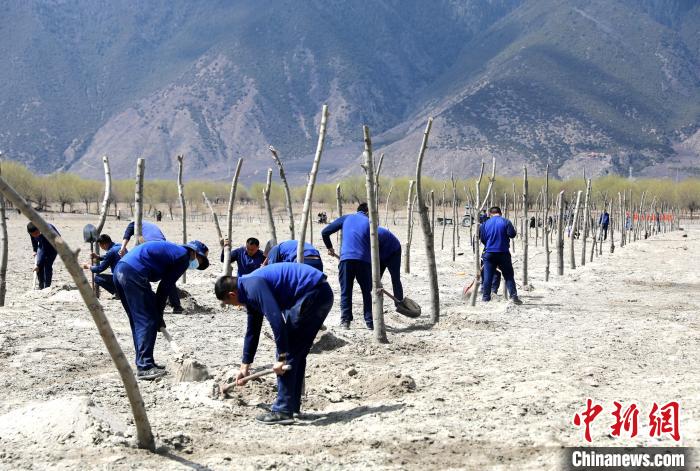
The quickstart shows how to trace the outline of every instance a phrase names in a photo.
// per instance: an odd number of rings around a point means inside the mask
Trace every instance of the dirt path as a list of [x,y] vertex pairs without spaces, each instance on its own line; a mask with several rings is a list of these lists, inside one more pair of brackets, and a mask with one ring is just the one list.
[[[127,448],[133,429],[117,375],[75,290],[61,289],[68,276],[58,262],[55,286],[42,292],[29,291],[30,249],[21,218],[10,219],[12,240],[9,303],[0,313],[0,468],[133,468],[180,469],[281,468],[469,468],[558,469],[562,446],[584,444],[583,431],[572,424],[574,413],[582,411],[588,396],[606,409],[592,425],[593,445],[676,444],[669,437],[650,438],[647,414],[652,403],[681,403],[681,445],[698,447],[700,434],[699,355],[700,229],[673,233],[629,245],[560,278],[553,274],[550,284],[543,283],[542,250],[531,243],[530,291],[521,291],[525,306],[514,306],[502,300],[472,308],[461,302],[461,288],[471,274],[468,253],[451,262],[449,248],[438,254],[443,312],[439,326],[429,329],[426,317],[413,321],[388,312],[389,346],[374,345],[358,316],[350,331],[338,330],[338,299],[328,320],[329,333],[309,360],[305,403],[306,419],[293,427],[261,426],[252,420],[274,397],[274,381],[270,377],[236,392],[233,399],[219,401],[208,398],[212,383],[175,383],[173,375],[141,386],[157,440],[169,450],[160,455]],[[211,291],[219,267],[189,277],[185,289],[193,294],[198,306],[195,313],[165,316],[172,335],[219,376],[238,366],[245,324],[244,311],[220,308]],[[613,400],[640,405],[640,433],[635,439],[610,437]],[[429,304],[420,235],[412,259],[414,273],[405,277],[406,291],[424,306]],[[106,299],[104,305],[128,359],[134,356],[128,324],[118,301]],[[64,216],[52,220],[74,246],[87,219]],[[258,367],[273,360],[273,343],[263,336],[256,361]],[[195,222],[189,230],[215,247],[212,225]],[[240,239],[253,234],[264,240],[264,225],[254,223],[235,232]],[[160,337],[156,346],[156,359],[165,363],[174,357]],[[337,293],[337,267],[325,260],[330,281]],[[117,238],[125,224],[109,221],[106,231]],[[165,234],[176,239],[178,222],[165,222]],[[521,249],[516,247],[516,270]]]

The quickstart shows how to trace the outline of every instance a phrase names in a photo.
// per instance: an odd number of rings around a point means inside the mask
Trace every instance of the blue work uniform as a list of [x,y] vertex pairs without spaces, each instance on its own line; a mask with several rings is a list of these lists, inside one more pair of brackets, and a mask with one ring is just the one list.
[[[56,249],[51,244],[45,236],[42,234],[35,238],[30,236],[33,250],[36,256],[35,261],[35,265],[37,268],[37,274],[39,289],[47,288],[51,286],[53,271],[52,267],[57,255]],[[54,225],[50,224],[48,225],[58,236],[60,234]]]
[[[288,240],[273,247],[270,250],[267,257],[267,263],[271,264],[283,262],[296,262],[297,256],[298,241],[294,240]],[[322,272],[323,270],[323,264],[319,252],[312,244],[305,242],[304,245],[304,264],[311,266]]]
[[[238,276],[249,274],[261,267],[261,266],[265,259],[263,252],[259,250],[251,257],[247,252],[245,246],[244,246],[231,250],[231,254],[230,259],[231,263],[236,262],[237,264],[237,270]],[[224,263],[224,253],[222,249],[221,256],[221,262]]]
[[517,298],[517,292],[512,264],[511,256],[509,250],[510,242],[517,234],[515,229],[509,220],[501,216],[491,216],[480,228],[479,236],[485,248],[482,255],[483,275],[483,286],[482,299],[490,302],[492,290],[492,284],[496,269],[499,269],[505,281],[506,288],[512,298]]
[[[163,311],[168,295],[172,290],[176,282],[188,268],[190,260],[188,248],[166,241],[155,241],[136,246],[119,261],[113,271],[113,279],[117,293],[126,312],[130,322],[136,355],[136,365],[139,370],[147,370],[154,367],[153,351],[158,330],[163,323]],[[156,292],[154,294],[150,283],[160,281]]]
[[249,364],[253,362],[258,345],[263,318],[267,319],[272,329],[277,349],[278,359],[281,354],[286,354],[285,362],[293,368],[277,378],[278,386],[278,396],[271,410],[290,414],[300,411],[301,395],[306,365],[306,358],[316,336],[327,316],[333,304],[333,293],[326,280],[326,275],[318,270],[305,264],[282,262],[263,267],[250,274],[238,278],[238,300],[247,307],[248,317],[242,357],[242,363]]
[[122,259],[118,252],[121,248],[121,244],[113,243],[109,249],[99,259],[100,263],[90,268],[91,272],[95,274],[95,283],[113,295],[116,292],[113,280],[113,275],[111,274],[101,274],[109,268],[113,274],[116,264]]
[[[166,239],[164,235],[160,229],[157,225],[146,221],[142,221],[142,236],[145,242],[156,241],[165,241]],[[125,231],[123,239],[129,241],[134,234],[135,230],[135,222],[130,222]]]
[[[383,227],[378,227],[379,252],[380,258],[380,269],[381,277],[387,268],[391,277],[393,294],[398,300],[403,300],[403,288],[400,278],[401,256],[401,244],[397,237],[387,229]],[[395,301],[395,305],[400,304]]]
[[[157,225],[146,221],[142,221],[142,237],[145,242],[162,241],[166,240],[165,236]],[[182,309],[179,297],[179,293],[176,285],[173,285],[170,292],[168,294],[168,299],[169,303],[173,309],[181,310]],[[135,222],[131,221],[128,225],[123,236],[123,240],[129,241],[134,234],[135,230]]]
[[352,309],[352,294],[354,279],[359,283],[362,294],[364,319],[368,327],[373,328],[371,304],[371,284],[372,280],[370,255],[369,222],[368,216],[362,212],[342,216],[336,219],[322,230],[322,238],[327,249],[332,248],[331,235],[342,229],[342,241],[339,268],[339,282],[341,290],[341,322],[349,322],[353,320]]

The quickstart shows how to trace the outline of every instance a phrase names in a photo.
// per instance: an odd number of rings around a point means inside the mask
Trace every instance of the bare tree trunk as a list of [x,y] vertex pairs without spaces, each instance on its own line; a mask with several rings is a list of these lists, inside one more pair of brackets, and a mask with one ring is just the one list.
[[270,234],[272,245],[277,245],[277,240],[276,229],[271,205],[270,200],[272,169],[268,168],[267,176],[266,181],[266,186],[264,187],[263,194],[264,203],[266,210],[268,223],[268,227]]
[[[184,193],[183,174],[183,155],[177,155],[178,166],[177,181],[178,193],[180,205],[182,216],[182,243],[185,244],[187,243],[187,220],[186,205]],[[181,276],[182,283],[186,283],[186,272]]]
[[443,213],[442,224],[441,249],[442,250],[444,250],[444,243],[446,227],[446,184],[443,184],[442,197],[442,215]]
[[574,213],[574,217],[571,228],[570,235],[569,258],[570,256],[570,268],[575,270],[576,266],[574,248],[575,244],[574,242],[578,221],[578,216],[581,197],[581,191],[578,191],[577,194],[576,203]]
[[626,244],[626,226],[627,222],[626,215],[626,190],[623,195],[618,194],[619,199],[621,196],[620,213],[620,236],[621,238],[620,247],[624,247]]
[[[337,183],[336,190],[336,201],[337,207],[338,217],[342,217],[343,213],[342,200],[341,189],[341,185]],[[338,253],[341,253],[342,247],[342,228],[338,233],[337,239],[338,249]]]
[[[9,243],[7,227],[5,198],[0,195],[0,232],[2,236],[2,245],[0,248],[0,307],[5,306],[5,301],[7,289],[7,276],[8,254],[8,247]],[[0,178],[1,176],[2,154],[0,151]]]
[[385,227],[389,227],[388,226],[389,206],[391,194],[393,190],[393,182],[390,187],[389,192],[387,193],[385,209]]
[[[377,211],[379,211],[380,199],[380,174],[384,158],[384,153],[381,153],[376,169],[374,179],[375,177],[375,192]],[[379,219],[377,222],[379,226]]]
[[372,156],[372,149],[369,128],[363,125],[364,143],[364,168],[366,179],[366,187],[370,224],[370,238],[372,281],[372,310],[374,329],[374,337],[376,342],[382,344],[388,343],[383,311],[383,298],[380,268],[379,241],[378,240],[378,221],[377,198],[375,191],[376,178]]
[[142,157],[137,160],[136,182],[135,195],[135,218],[134,231],[135,245],[139,245],[141,243],[142,235],[143,211],[143,184],[145,168],[145,161]]
[[292,205],[293,203],[289,187],[284,170],[282,163],[278,156],[277,150],[273,146],[269,146],[269,150],[271,151],[273,158],[278,167],[281,181],[282,181],[285,193],[287,208],[287,212],[289,220],[290,240],[294,240],[295,238],[294,219]]
[[[96,232],[99,236],[101,234],[105,224],[110,200],[112,194],[111,187],[112,185],[110,168],[108,158],[107,156],[103,156],[103,165],[105,177],[105,190],[101,207],[100,208],[100,219],[96,228]],[[98,299],[100,295],[99,286],[94,283],[94,273],[92,273],[92,283],[95,294]],[[96,255],[100,256],[100,248],[99,243],[94,245],[94,251]],[[91,260],[91,265],[95,266],[97,260]]]
[[403,261],[403,265],[404,273],[410,273],[410,251],[412,231],[411,222],[412,218],[413,204],[413,190],[415,182],[414,180],[409,180],[409,185],[407,203],[407,235],[405,247],[405,255]]
[[[614,253],[615,248],[614,239],[614,225],[615,221],[613,215],[613,202],[612,197],[609,203],[609,212],[610,218],[608,231],[610,235],[610,254]],[[619,192],[618,195],[619,197]]]
[[528,187],[527,168],[524,164],[523,169],[523,207],[522,211],[524,223],[524,229],[522,234],[523,254],[523,266],[522,270],[523,278],[523,285],[524,287],[528,285],[528,244],[529,234],[528,211]]
[[105,177],[105,190],[101,207],[100,212],[100,219],[96,228],[97,234],[101,234],[105,224],[108,211],[109,204],[112,194],[112,185],[110,168],[108,158],[107,156],[103,156],[103,165]]
[[456,260],[457,233],[456,228],[456,213],[457,215],[456,207],[457,201],[456,182],[452,175],[451,177],[452,183],[452,190],[453,194],[452,203],[452,249],[451,253],[452,255],[452,261],[455,262]]
[[224,258],[222,272],[222,276],[231,276],[232,271],[231,260],[232,231],[233,219],[233,208],[236,194],[237,186],[243,159],[239,157],[232,181],[231,186],[227,211],[227,228],[226,237],[223,244]]
[[559,276],[563,276],[564,272],[564,239],[563,235],[564,229],[564,203],[563,198],[564,190],[561,190],[557,198],[557,208],[558,212],[557,221],[557,272]]
[[[424,199],[421,182],[421,173],[423,160],[433,119],[429,118],[425,129],[423,138],[417,161],[416,172],[416,190],[418,201],[419,212],[421,219],[421,225],[423,230],[427,261],[428,261],[428,273],[430,286],[431,302],[432,309],[431,316],[431,322],[434,324],[438,322],[440,316],[439,293],[438,279],[435,256],[434,243],[434,233],[431,227],[427,209]],[[456,221],[452,222],[456,227]]]
[[582,245],[581,266],[585,266],[586,260],[586,249],[587,241],[589,230],[590,214],[589,207],[589,196],[590,198],[592,180],[588,178],[586,186],[585,199],[583,213],[583,225],[581,233]]
[[155,451],[155,443],[141,394],[132,370],[117,340],[101,305],[95,296],[85,275],[78,261],[78,251],[74,251],[66,244],[64,240],[51,229],[48,224],[23,198],[0,177],[0,192],[35,225],[55,248],[73,279],[96,325],[102,339],[118,371],[126,392],[131,408],[136,428],[138,447]]
[[430,213],[431,227],[431,232],[434,237],[435,229],[435,199],[434,190],[431,190],[430,193],[431,215]]
[[312,246],[314,242],[313,235],[313,201],[310,201],[308,214],[309,228],[309,242]]
[[548,282],[550,275],[550,259],[551,253],[549,247],[549,235],[552,229],[549,223],[549,189],[548,185],[549,177],[549,162],[546,167],[545,176],[545,181],[543,199],[544,206],[543,227],[543,242],[546,260],[545,261],[545,281]]
[[[202,192],[202,196],[212,215],[215,226],[217,232],[217,236],[220,242],[223,243],[223,236],[219,221],[218,216],[211,203],[204,192]],[[271,172],[271,170],[268,171]]]
[[[304,263],[304,244],[309,217],[314,186],[315,184],[321,157],[323,150],[326,132],[326,128],[328,113],[328,106],[324,104],[322,110],[318,141],[315,155],[308,181],[307,189],[302,212],[301,229],[300,235],[298,239],[297,256],[297,263]],[[375,178],[374,173],[371,178]]]

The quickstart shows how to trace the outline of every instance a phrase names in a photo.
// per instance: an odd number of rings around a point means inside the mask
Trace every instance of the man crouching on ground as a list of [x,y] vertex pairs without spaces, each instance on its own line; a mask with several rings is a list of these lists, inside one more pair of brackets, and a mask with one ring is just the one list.
[[[238,384],[243,384],[239,380],[249,375],[251,366],[257,349],[263,318],[267,319],[272,328],[277,349],[277,359],[273,367],[278,377],[278,394],[270,413],[260,415],[256,419],[262,423],[287,425],[294,423],[294,416],[300,413],[302,386],[305,374],[306,358],[317,334],[324,322],[333,304],[333,293],[326,279],[326,275],[318,270],[304,264],[283,262],[265,266],[250,274],[239,277],[225,276],[218,279],[215,286],[216,297],[227,304],[246,306],[248,315],[241,367],[236,379]],[[284,365],[290,365],[292,370],[284,371]]]

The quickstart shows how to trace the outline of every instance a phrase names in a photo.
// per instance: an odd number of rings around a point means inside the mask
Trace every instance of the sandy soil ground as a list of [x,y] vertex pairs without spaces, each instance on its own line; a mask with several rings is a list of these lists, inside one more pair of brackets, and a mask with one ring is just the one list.
[[[258,425],[252,418],[274,399],[275,381],[269,377],[236,391],[232,399],[221,401],[209,397],[215,379],[197,383],[176,383],[172,352],[159,336],[155,359],[171,366],[170,376],[140,386],[161,454],[132,448],[134,430],[122,385],[92,322],[63,265],[57,261],[54,286],[45,291],[30,291],[32,259],[24,218],[10,216],[11,247],[8,303],[0,312],[0,469],[260,469],[284,468],[307,469],[366,468],[379,469],[560,469],[563,446],[584,444],[583,430],[572,424],[574,413],[583,411],[587,397],[606,407],[592,426],[593,445],[700,445],[699,347],[700,233],[698,227],[639,241],[582,267],[543,283],[543,249],[531,240],[530,291],[521,291],[525,304],[517,307],[503,300],[471,307],[462,302],[461,289],[474,273],[465,235],[456,263],[451,261],[449,235],[438,257],[442,308],[440,324],[431,328],[428,322],[428,294],[422,238],[417,227],[410,274],[403,277],[407,293],[424,306],[424,316],[414,321],[387,310],[389,345],[377,345],[358,317],[349,331],[340,331],[338,298],[327,322],[329,329],[308,362],[304,420],[290,427]],[[217,263],[208,272],[191,274],[183,288],[192,295],[185,315],[165,314],[170,332],[182,347],[193,349],[215,377],[225,377],[238,368],[245,324],[244,311],[221,307],[213,296],[213,283],[221,267]],[[675,399],[681,406],[681,441],[649,437],[648,412],[653,402],[664,404]],[[614,401],[635,402],[640,406],[640,431],[636,439],[610,437]],[[103,304],[128,359],[134,357],[128,322],[119,302],[103,296]],[[82,246],[82,227],[95,217],[48,215],[73,247]],[[212,223],[189,223],[190,234],[218,248]],[[266,240],[265,225],[253,220],[235,229],[238,241],[252,235]],[[256,361],[259,367],[273,361],[273,341],[263,336]],[[161,225],[169,239],[179,240],[179,222],[166,221]],[[110,219],[104,231],[118,238],[126,223]],[[337,290],[337,266],[325,256],[330,283]],[[522,249],[517,245],[515,257],[518,272]],[[320,243],[319,226],[314,225],[315,242]],[[403,238],[405,227],[391,227]]]

